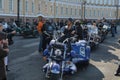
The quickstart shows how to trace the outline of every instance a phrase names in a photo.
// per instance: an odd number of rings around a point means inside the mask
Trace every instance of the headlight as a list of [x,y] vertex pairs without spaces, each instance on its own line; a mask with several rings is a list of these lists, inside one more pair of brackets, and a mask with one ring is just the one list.
[[56,49],[55,52],[56,57],[57,56],[61,56],[62,55],[62,51],[60,49]]

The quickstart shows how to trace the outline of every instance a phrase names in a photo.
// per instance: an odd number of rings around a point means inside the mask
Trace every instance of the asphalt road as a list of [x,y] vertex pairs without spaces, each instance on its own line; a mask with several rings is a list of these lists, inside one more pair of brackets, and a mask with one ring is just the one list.
[[[44,74],[42,70],[42,68],[45,63],[42,58],[42,55],[38,53],[37,49],[38,51],[39,38],[27,38],[25,39],[20,36],[13,37],[15,42],[11,47],[10,45],[9,63],[9,67],[11,70],[11,71],[7,73],[8,79],[9,80],[45,80]],[[118,61],[119,59],[120,61],[120,46],[117,42],[118,38],[120,38],[120,29],[118,26],[118,32],[115,37],[111,37],[111,35],[108,35],[107,39],[103,42],[105,43],[100,44],[98,49],[92,52],[91,53],[91,57],[90,64],[87,69],[83,70],[79,70],[76,74],[72,75],[65,76],[64,79],[65,80],[120,80],[120,77],[118,77],[114,76],[114,72],[115,72],[118,66],[119,65],[115,64],[113,63]]]

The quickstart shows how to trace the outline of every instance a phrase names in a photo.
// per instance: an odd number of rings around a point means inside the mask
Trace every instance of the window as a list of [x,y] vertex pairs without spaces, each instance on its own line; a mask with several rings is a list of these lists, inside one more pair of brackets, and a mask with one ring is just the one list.
[[39,1],[38,8],[39,13],[41,10],[41,1]]
[[75,17],[77,14],[77,9],[75,9]]
[[19,2],[20,8],[19,6],[20,13],[22,10],[22,1],[20,0],[20,4]]
[[92,5],[94,2],[94,0],[91,0]]
[[61,7],[61,14],[63,14],[63,7]]
[[81,9],[79,9],[79,15],[81,15]]
[[71,16],[72,14],[72,7],[71,9]]
[[94,9],[94,15],[92,16],[96,16],[96,13]]
[[98,9],[98,16],[100,16],[100,11]]
[[100,0],[100,4],[103,4],[103,0]]
[[26,12],[28,12],[28,1],[26,1]]
[[114,4],[115,0],[112,0],[112,5],[116,5]]
[[0,0],[0,10],[2,10],[2,0]]
[[47,14],[47,4],[45,4],[45,14]]
[[66,8],[66,16],[68,13],[68,8]]
[[110,17],[112,17],[111,10],[110,12]]
[[56,6],[56,15],[58,15],[58,6]]
[[103,8],[101,11],[101,15],[103,18],[104,14],[103,12],[104,12]]
[[34,13],[34,0],[32,3],[32,13]]
[[98,3],[99,5],[101,0],[98,0],[97,4]]
[[107,0],[104,0],[104,4],[107,4]]
[[88,16],[88,9],[86,9],[85,14],[85,16]]
[[13,0],[9,0],[9,9],[11,13],[13,10]]
[[52,15],[52,6],[50,6],[50,9]]
[[96,0],[95,3],[96,4],[98,4],[99,0]]
[[111,0],[109,0],[108,3],[110,6],[111,4]]
[[91,11],[90,9],[89,16],[93,15],[92,14]]
[[119,3],[120,6],[120,0],[118,1]]
[[90,3],[92,1],[88,0],[87,1],[87,3]]

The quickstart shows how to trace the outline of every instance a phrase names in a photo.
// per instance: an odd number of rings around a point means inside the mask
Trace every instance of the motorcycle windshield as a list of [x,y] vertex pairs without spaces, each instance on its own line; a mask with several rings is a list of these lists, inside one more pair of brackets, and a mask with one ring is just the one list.
[[52,58],[58,61],[61,60],[63,60],[64,52],[64,45],[63,44],[59,44],[57,43],[52,46],[53,50]]
[[53,34],[54,29],[53,28],[52,26],[48,26],[47,32],[51,34]]

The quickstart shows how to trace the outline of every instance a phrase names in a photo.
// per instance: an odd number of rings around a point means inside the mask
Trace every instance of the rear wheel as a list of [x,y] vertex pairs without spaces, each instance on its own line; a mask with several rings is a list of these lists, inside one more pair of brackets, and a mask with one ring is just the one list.
[[83,61],[76,64],[78,70],[79,69],[83,69],[81,70],[87,69],[87,68],[89,65],[89,60],[85,61]]
[[23,33],[23,38],[26,38],[28,36],[24,34]]

